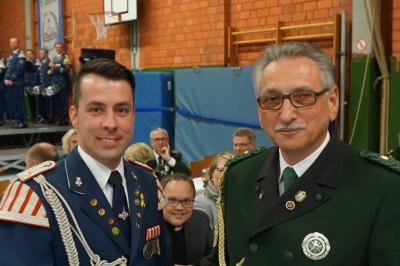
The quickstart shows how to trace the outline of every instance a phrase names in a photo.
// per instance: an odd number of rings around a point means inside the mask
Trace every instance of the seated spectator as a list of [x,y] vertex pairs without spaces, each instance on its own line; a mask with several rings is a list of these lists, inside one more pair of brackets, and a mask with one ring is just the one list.
[[68,155],[73,148],[78,144],[78,135],[77,131],[73,128],[67,131],[62,138],[62,145],[63,151],[65,155]]
[[204,186],[205,190],[200,194],[196,196],[194,203],[194,209],[196,209],[205,212],[209,218],[211,227],[213,230],[217,221],[217,216],[216,203],[219,193],[220,181],[220,177],[225,168],[225,163],[232,158],[233,154],[229,152],[221,152],[216,155],[211,163],[204,179]]
[[167,206],[163,209],[164,219],[166,223],[167,231],[167,245],[170,249],[168,253],[168,265],[196,265],[206,256],[211,253],[212,248],[213,234],[212,230],[209,225],[209,220],[206,214],[197,210],[193,210],[193,200],[196,194],[192,179],[184,174],[179,173],[165,176],[161,183],[168,202]]
[[234,154],[240,154],[250,150],[256,147],[256,132],[253,130],[249,128],[243,127],[236,129],[234,133],[233,134],[233,150]]
[[124,157],[127,160],[132,160],[144,163],[150,159],[154,159],[154,155],[152,149],[147,144],[142,142],[138,142],[131,145],[125,150]]
[[168,132],[164,129],[160,128],[156,128],[151,131],[150,136],[150,143],[153,149],[154,157],[155,159],[150,160],[146,162],[151,168],[155,169],[157,176],[161,179],[165,176],[174,173],[183,173],[189,176],[191,175],[190,169],[182,162],[181,153],[177,151],[170,151],[169,140]]
[[26,154],[25,161],[26,168],[30,168],[41,163],[49,160],[53,161],[57,161],[59,158],[58,152],[55,146],[49,143],[43,142],[36,144],[29,148],[29,149]]

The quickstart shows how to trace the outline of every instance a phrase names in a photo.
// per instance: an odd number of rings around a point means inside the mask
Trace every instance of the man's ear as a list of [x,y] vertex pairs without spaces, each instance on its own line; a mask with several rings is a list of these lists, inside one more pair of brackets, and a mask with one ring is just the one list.
[[78,129],[79,125],[78,112],[78,108],[73,105],[72,104],[69,108],[69,115],[72,126],[76,129]]
[[329,93],[328,97],[329,97],[328,101],[329,107],[329,115],[330,121],[334,121],[336,118],[338,113],[339,105],[339,91],[337,86],[335,85],[331,90]]

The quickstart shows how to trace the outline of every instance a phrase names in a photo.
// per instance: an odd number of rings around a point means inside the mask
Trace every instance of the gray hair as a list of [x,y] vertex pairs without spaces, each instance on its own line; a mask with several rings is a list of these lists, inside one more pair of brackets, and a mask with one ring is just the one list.
[[259,95],[260,88],[261,82],[262,74],[264,70],[270,63],[284,59],[292,58],[305,57],[310,59],[315,62],[318,66],[320,71],[320,82],[324,88],[332,88],[335,84],[335,76],[334,67],[329,57],[317,48],[310,45],[306,43],[300,42],[289,42],[278,45],[272,45],[268,47],[263,51],[261,56],[258,60],[255,66],[253,73],[253,83],[256,95]]
[[167,130],[157,127],[159,128],[154,128],[150,133],[150,139],[152,139],[154,134],[155,134],[155,133],[160,131],[165,133],[167,136],[168,137],[169,137],[168,134]]

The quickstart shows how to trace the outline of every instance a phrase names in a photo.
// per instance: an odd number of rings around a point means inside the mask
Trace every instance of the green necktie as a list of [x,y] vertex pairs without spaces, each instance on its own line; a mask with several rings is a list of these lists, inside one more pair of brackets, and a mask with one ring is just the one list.
[[282,179],[284,183],[284,191],[287,191],[290,186],[296,181],[298,177],[296,173],[292,167],[286,167],[283,172],[282,177]]

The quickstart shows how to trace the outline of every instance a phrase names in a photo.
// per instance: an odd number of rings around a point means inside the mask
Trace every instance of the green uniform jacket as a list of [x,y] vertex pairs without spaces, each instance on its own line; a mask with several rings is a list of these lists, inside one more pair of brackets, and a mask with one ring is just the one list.
[[[235,265],[244,258],[244,265],[265,265],[269,266],[288,265],[306,266],[310,265],[339,266],[359,266],[363,265],[400,266],[400,177],[396,170],[390,169],[378,163],[365,158],[345,144],[332,137],[328,145],[307,171],[280,198],[278,193],[279,157],[278,148],[254,151],[252,155],[230,164],[223,181],[223,204],[224,212],[226,265]],[[303,244],[304,239],[315,231],[327,238]],[[300,191],[304,191],[307,197],[296,201],[295,196]],[[214,257],[210,258],[209,265],[216,265],[218,260],[214,251]],[[365,157],[372,156],[371,153],[365,153]],[[306,256],[306,252],[311,253],[311,258]],[[330,247],[326,255],[323,251]]]

